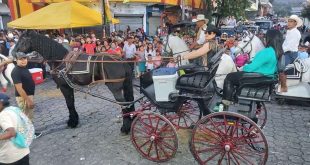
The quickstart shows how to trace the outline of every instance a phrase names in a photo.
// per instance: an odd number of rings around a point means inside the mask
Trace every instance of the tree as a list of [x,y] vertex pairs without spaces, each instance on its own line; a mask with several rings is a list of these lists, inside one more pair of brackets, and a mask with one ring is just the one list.
[[291,6],[293,6],[292,3],[285,4],[283,3],[279,3],[275,2],[273,5],[273,6],[277,6],[278,7],[274,7],[274,11],[276,15],[277,13],[277,16],[283,17],[291,15],[291,10],[292,10]]
[[206,11],[205,13],[206,17],[210,19],[210,18],[215,11],[217,19],[216,25],[218,25],[219,21],[223,18],[227,17],[228,16],[234,16],[238,19],[242,19],[245,18],[245,8],[246,10],[249,6],[250,8],[250,2],[247,0],[216,0],[217,4],[217,7],[214,7],[213,4],[212,0],[205,0],[206,7]]
[[305,18],[306,18],[310,19],[310,4],[307,5],[303,8],[301,16]]

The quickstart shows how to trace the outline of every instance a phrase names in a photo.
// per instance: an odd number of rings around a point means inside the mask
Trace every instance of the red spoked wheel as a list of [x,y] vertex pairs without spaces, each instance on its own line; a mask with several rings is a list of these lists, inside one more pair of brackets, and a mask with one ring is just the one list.
[[256,123],[250,119],[246,117],[236,113],[228,112],[219,112],[208,115],[199,121],[196,125],[193,131],[190,141],[190,149],[193,155],[197,161],[201,164],[241,164],[262,165],[266,164],[268,157],[268,146],[267,141],[263,133]]
[[178,112],[174,115],[169,116],[169,119],[177,128],[186,129],[190,128],[194,124],[199,120],[201,119],[202,114],[196,102],[192,101],[185,101]]
[[131,129],[131,139],[133,144],[139,153],[144,157],[152,161],[157,162],[164,162],[174,157],[177,151],[178,147],[178,139],[176,131],[173,125],[170,121],[163,116],[158,114],[152,113],[143,113],[136,117],[132,124]]
[[257,124],[262,130],[266,124],[267,120],[267,110],[265,105],[262,101],[261,103],[258,103],[256,111]]

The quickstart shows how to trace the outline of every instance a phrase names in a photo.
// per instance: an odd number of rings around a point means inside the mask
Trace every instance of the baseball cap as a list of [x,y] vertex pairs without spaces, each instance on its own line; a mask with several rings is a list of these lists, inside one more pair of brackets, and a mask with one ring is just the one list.
[[9,96],[5,95],[7,94],[1,93],[0,94],[0,102],[5,103],[9,103],[9,98],[10,100]]
[[16,55],[16,59],[19,59],[27,57],[27,55],[23,52],[17,52]]

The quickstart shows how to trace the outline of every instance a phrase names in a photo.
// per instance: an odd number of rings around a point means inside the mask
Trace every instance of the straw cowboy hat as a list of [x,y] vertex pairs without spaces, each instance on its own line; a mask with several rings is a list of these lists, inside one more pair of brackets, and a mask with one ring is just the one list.
[[296,15],[292,15],[287,19],[291,20],[295,20],[297,23],[296,27],[299,27],[303,25],[303,21]]
[[205,15],[201,14],[198,14],[196,18],[191,21],[194,22],[202,21],[202,20],[206,22],[207,23],[208,23],[208,19],[205,18]]

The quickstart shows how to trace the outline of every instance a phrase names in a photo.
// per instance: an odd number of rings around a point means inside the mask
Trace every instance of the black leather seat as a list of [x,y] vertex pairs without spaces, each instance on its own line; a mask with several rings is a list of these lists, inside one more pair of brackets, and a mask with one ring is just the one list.
[[236,92],[236,95],[238,99],[246,100],[265,101],[270,101],[270,96],[272,93],[274,89],[274,85],[277,83],[277,79],[273,77],[268,77],[258,73],[245,73],[243,79],[240,80],[240,85]]
[[180,90],[181,92],[196,93],[204,93],[207,91],[206,87],[210,84],[215,76],[221,57],[225,49],[222,49],[214,55],[212,57],[208,62],[208,68],[202,66],[192,65],[188,65],[182,66],[179,68],[184,70],[186,74],[179,77],[176,84],[176,89]]

